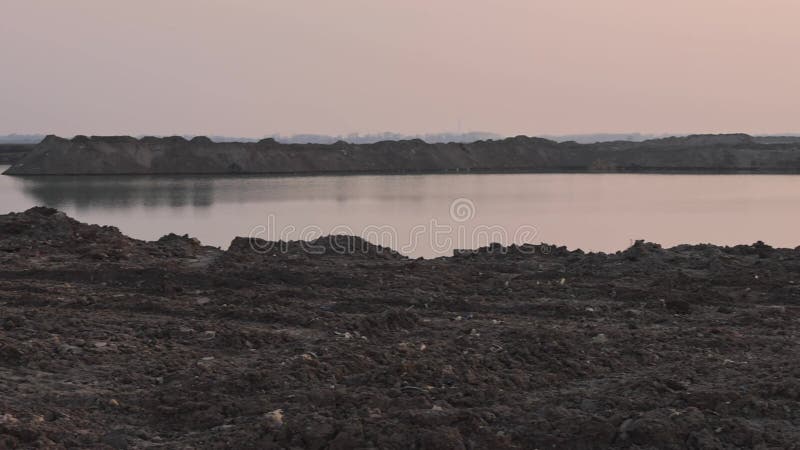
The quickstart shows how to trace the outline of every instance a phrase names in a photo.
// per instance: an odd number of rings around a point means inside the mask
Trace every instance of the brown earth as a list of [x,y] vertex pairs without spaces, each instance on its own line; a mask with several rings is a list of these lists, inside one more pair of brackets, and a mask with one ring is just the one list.
[[641,242],[617,254],[586,254],[550,246],[492,247],[433,260],[412,260],[349,237],[324,238],[310,245],[297,242],[271,249],[264,242],[235,239],[228,251],[203,246],[188,237],[169,235],[154,243],[124,237],[115,228],[81,224],[52,209],[35,208],[23,213],[0,216],[0,448],[378,448],[461,449],[484,448],[694,448],[800,448],[800,347],[800,250],[774,249],[763,244],[726,248],[704,245],[665,248]]

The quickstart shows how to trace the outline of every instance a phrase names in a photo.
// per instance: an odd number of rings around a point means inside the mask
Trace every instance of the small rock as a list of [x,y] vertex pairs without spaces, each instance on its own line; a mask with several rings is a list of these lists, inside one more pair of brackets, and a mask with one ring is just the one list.
[[666,387],[675,391],[683,391],[687,389],[686,385],[682,383],[672,379],[667,379],[663,380],[663,382]]
[[197,363],[197,366],[202,368],[205,369],[209,369],[213,367],[214,365],[214,359],[216,359],[212,356],[202,357]]
[[0,416],[0,424],[6,425],[18,423],[18,419],[14,416],[12,414],[6,413],[1,415]]
[[265,424],[266,428],[271,429],[280,428],[283,424],[284,417],[282,409],[277,409],[265,414]]
[[58,346],[58,349],[59,353],[74,354],[79,354],[84,353],[82,349],[76,346],[66,344],[62,344]]
[[211,340],[209,339],[214,339],[216,335],[216,332],[211,330],[210,330],[202,332],[202,337],[205,339]]
[[642,310],[634,309],[626,309],[624,312],[624,316],[632,318],[639,317],[643,315],[643,311]]
[[602,333],[600,333],[593,337],[591,340],[592,343],[603,344],[608,342],[608,339],[606,335]]
[[627,440],[629,436],[628,437],[628,432],[633,424],[634,420],[631,418],[627,418],[629,419],[624,420],[621,424],[618,431],[620,439],[625,440]]

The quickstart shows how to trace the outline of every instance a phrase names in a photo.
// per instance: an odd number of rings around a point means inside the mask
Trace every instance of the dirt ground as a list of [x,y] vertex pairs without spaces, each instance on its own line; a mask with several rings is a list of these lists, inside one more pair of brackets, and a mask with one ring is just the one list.
[[81,224],[52,209],[35,208],[24,213],[0,216],[0,448],[353,448],[440,449],[517,448],[531,449],[650,448],[800,448],[800,347],[800,250],[772,248],[762,244],[726,248],[704,245],[665,248],[641,242],[617,254],[587,254],[549,246],[500,248],[496,246],[433,260],[413,260],[344,236],[317,241],[313,255],[297,243],[263,252],[264,243],[235,239],[228,251],[202,246],[196,240],[171,234],[154,243],[126,238],[114,228]]

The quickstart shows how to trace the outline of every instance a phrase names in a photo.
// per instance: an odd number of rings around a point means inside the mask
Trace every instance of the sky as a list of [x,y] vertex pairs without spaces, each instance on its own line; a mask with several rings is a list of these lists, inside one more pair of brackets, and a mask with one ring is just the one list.
[[410,134],[455,131],[486,131],[509,135],[613,132],[674,133],[736,132],[773,133],[800,132],[800,3],[796,0],[455,0],[136,0],[1,0],[0,15],[0,133],[100,134],[211,134],[250,137],[304,133],[345,134],[389,131]]

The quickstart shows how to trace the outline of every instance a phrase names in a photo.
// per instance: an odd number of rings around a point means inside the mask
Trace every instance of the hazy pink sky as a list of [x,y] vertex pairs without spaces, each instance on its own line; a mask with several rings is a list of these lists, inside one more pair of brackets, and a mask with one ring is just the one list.
[[329,134],[388,131],[418,133],[456,130],[460,120],[463,129],[515,134],[614,132],[731,132],[776,133],[800,130],[800,1],[794,0],[425,0],[384,1],[380,0],[136,0],[1,0],[0,13],[0,133],[41,132],[63,134],[216,134],[255,136],[309,132]]

